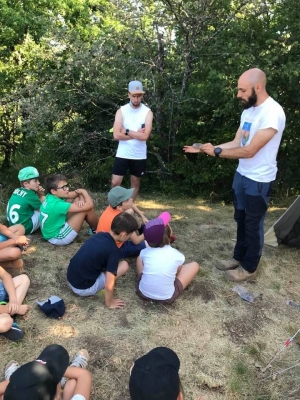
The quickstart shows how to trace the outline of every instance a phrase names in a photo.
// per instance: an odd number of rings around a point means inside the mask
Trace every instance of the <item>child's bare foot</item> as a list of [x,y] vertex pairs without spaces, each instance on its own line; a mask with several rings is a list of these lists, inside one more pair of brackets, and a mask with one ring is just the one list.
[[4,268],[16,268],[14,269],[22,268],[22,267],[24,263],[22,259],[16,259],[18,260],[10,261],[0,262],[0,265]]
[[27,305],[23,304],[19,306],[19,309],[17,314],[21,315],[25,315],[29,310],[31,308]]

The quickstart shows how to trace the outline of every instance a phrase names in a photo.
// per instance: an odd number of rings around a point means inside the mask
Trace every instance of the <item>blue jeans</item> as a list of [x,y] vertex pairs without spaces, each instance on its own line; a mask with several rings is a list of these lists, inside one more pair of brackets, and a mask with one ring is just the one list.
[[134,244],[130,241],[125,241],[127,242],[124,242],[120,249],[120,258],[134,257],[138,257],[140,253],[140,251],[146,247],[145,242],[146,241],[142,241],[140,244],[136,245]]
[[2,282],[0,282],[0,302],[6,301],[7,303],[8,299],[8,294]]
[[273,182],[265,183],[254,181],[236,172],[234,178],[232,188],[234,208],[234,218],[237,223],[237,238],[233,256],[235,260],[240,261],[244,269],[250,273],[254,272],[257,268],[261,257],[264,241],[264,234],[263,225],[272,189]]

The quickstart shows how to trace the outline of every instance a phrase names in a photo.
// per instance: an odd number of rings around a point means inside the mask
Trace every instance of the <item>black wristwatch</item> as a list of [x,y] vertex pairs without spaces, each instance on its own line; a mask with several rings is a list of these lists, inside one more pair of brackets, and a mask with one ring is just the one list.
[[218,147],[217,147],[214,149],[214,153],[216,157],[219,157],[222,152],[222,148]]
[[129,129],[126,129],[125,132],[126,137],[129,133]]

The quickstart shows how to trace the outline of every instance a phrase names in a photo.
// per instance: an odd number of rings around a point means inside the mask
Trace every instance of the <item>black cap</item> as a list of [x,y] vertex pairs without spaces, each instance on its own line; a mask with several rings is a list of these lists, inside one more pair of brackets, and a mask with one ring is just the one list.
[[69,354],[65,348],[57,344],[53,344],[45,348],[36,361],[29,362],[18,368],[10,377],[10,382],[7,387],[4,394],[4,400],[52,400],[54,397],[57,389],[57,385],[63,376],[69,364]]
[[180,360],[174,351],[166,347],[157,347],[142,357],[135,361],[131,374],[129,384],[130,393],[132,400],[177,400],[180,389],[180,381],[179,376]]

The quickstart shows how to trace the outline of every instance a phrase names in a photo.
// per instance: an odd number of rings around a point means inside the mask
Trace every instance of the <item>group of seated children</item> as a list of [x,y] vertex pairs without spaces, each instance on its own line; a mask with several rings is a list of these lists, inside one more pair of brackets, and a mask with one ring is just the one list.
[[[69,354],[63,346],[57,344],[53,344],[46,347],[36,359],[21,366],[15,361],[10,361],[5,368],[5,380],[0,383],[0,400],[59,400],[63,389],[63,400],[90,400],[92,380],[90,372],[86,370],[90,354],[84,349],[80,350],[69,365]],[[183,400],[183,392],[179,376],[180,360],[174,351],[166,347],[157,347],[136,360],[130,369],[129,386],[130,396],[132,400],[146,399],[151,400],[165,399],[172,400]]]
[[[116,279],[125,274],[129,268],[127,261],[122,260],[123,256],[118,247],[119,243],[125,246],[128,240],[131,239],[138,227],[136,219],[127,211],[118,213],[112,220],[109,232],[100,232],[87,240],[76,253],[70,261],[67,272],[67,281],[72,291],[79,296],[92,296],[104,288],[105,303],[108,308],[121,308],[126,304],[122,300],[112,298]],[[155,300],[166,303],[172,304],[175,300],[193,279],[199,270],[199,264],[195,262],[184,264],[185,259],[184,255],[170,245],[172,230],[169,223],[171,217],[168,212],[163,212],[159,217],[147,222],[143,230],[144,246],[140,251],[137,261],[138,284],[136,293],[145,300]],[[112,206],[108,207],[113,210]],[[102,217],[100,217],[99,225]]]
[[[38,171],[33,167],[26,167],[19,172],[20,188],[14,190],[7,207],[7,216],[10,228],[0,225],[0,260],[3,267],[7,268],[12,267],[17,268],[22,266],[21,253],[30,241],[24,234],[33,232],[40,227],[43,237],[52,244],[62,246],[71,243],[78,234],[84,221],[88,222],[92,234],[71,259],[67,271],[67,280],[71,290],[79,296],[91,296],[104,289],[105,305],[111,309],[124,307],[124,301],[113,297],[116,279],[125,274],[129,268],[129,264],[124,258],[137,257],[136,265],[138,281],[136,291],[141,298],[171,304],[189,284],[198,272],[200,266],[195,262],[184,264],[185,256],[170,245],[173,232],[169,223],[171,218],[169,212],[164,212],[150,222],[132,201],[133,189],[126,189],[119,186],[112,188],[108,194],[109,205],[98,220],[94,208],[93,201],[85,189],[70,190],[65,176],[57,174],[46,178],[47,196],[40,185]],[[1,267],[0,301],[7,303],[0,305],[0,333],[13,340],[17,340],[24,335],[10,317],[16,313],[23,314],[27,311],[26,306],[21,306],[29,285],[29,280],[25,274],[12,279]],[[139,224],[135,214],[142,220]]]
[[51,175],[45,179],[47,194],[45,197],[43,187],[40,186],[39,177],[39,171],[35,168],[30,166],[24,168],[19,172],[18,177],[20,181],[20,188],[15,189],[8,203],[7,210],[7,217],[10,228],[15,230],[17,226],[23,225],[26,235],[34,232],[40,227],[44,239],[48,241],[52,244],[61,246],[69,244],[75,239],[79,232],[84,221],[88,223],[92,231],[95,231],[98,221],[94,208],[93,201],[85,189],[70,190],[65,176],[60,174]]

